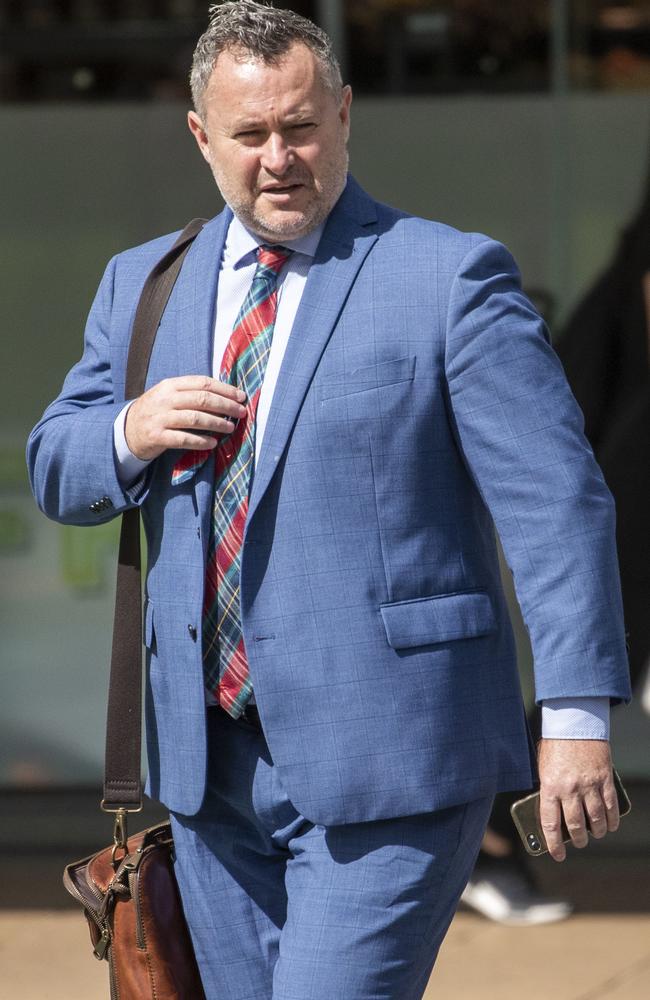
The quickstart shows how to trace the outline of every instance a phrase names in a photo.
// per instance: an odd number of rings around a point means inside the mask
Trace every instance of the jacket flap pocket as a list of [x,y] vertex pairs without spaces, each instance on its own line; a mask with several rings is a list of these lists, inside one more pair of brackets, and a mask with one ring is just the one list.
[[414,376],[416,356],[408,356],[402,358],[389,360],[375,365],[359,367],[347,373],[340,373],[323,376],[320,384],[319,391],[321,400],[336,398],[389,385],[412,380]]
[[389,644],[392,648],[399,649],[476,637],[496,631],[496,622],[489,595],[483,591],[473,591],[428,597],[379,606]]

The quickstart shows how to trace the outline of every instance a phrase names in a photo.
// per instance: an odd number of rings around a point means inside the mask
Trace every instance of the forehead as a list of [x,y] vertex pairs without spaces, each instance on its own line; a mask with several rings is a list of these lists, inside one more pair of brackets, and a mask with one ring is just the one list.
[[305,104],[320,103],[331,94],[323,80],[324,69],[312,51],[302,43],[296,43],[273,63],[268,63],[243,50],[226,50],[219,55],[212,72],[205,94],[205,104],[209,111],[227,119],[237,118],[242,115],[269,112],[288,113]]

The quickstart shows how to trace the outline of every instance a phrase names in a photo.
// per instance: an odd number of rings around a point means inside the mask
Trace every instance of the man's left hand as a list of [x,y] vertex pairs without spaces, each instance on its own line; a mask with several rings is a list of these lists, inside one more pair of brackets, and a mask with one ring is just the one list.
[[619,824],[619,810],[613,778],[609,742],[598,740],[542,739],[539,744],[538,763],[541,784],[540,797],[540,819],[551,857],[557,861],[563,861],[567,855],[560,828],[562,813],[574,847],[582,848],[588,844],[588,829],[595,838],[601,838],[609,831],[615,831]]

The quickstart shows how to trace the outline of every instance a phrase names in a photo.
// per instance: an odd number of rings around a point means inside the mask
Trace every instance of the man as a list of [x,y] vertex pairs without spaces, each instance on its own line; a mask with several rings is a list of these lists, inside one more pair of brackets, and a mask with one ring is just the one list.
[[499,580],[492,517],[514,573],[536,658],[537,693],[562,739],[543,739],[540,750],[544,824],[554,858],[565,857],[558,830],[562,808],[576,846],[618,825],[606,729],[607,702],[629,697],[614,549],[612,502],[581,432],[581,419],[540,321],[521,291],[508,251],[483,236],[463,234],[376,204],[346,173],[351,90],[343,86],[329,41],[314,25],[296,15],[246,0],[217,7],[194,55],[189,125],[229,207],[205,226],[190,250],[157,334],[146,392],[133,402],[123,400],[124,368],[133,315],[146,275],[175,239],[169,235],[112,260],[90,314],[85,354],[29,439],[29,459],[35,494],[44,512],[64,522],[92,524],[141,504],[149,550],[145,622],[149,791],[171,809],[180,889],[208,998],[346,1000],[419,998],[474,861],[495,791],[530,786],[532,766],[507,612]]

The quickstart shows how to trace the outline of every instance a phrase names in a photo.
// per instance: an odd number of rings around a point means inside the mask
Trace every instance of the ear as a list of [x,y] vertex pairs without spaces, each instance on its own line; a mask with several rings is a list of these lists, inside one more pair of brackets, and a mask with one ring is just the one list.
[[350,109],[352,98],[352,91],[351,86],[347,85],[343,88],[341,104],[339,110],[339,117],[346,131],[346,136],[349,135],[350,123]]
[[210,156],[208,136],[203,126],[201,119],[195,111],[189,111],[187,116],[188,126],[196,141],[200,151],[207,162],[210,162]]

